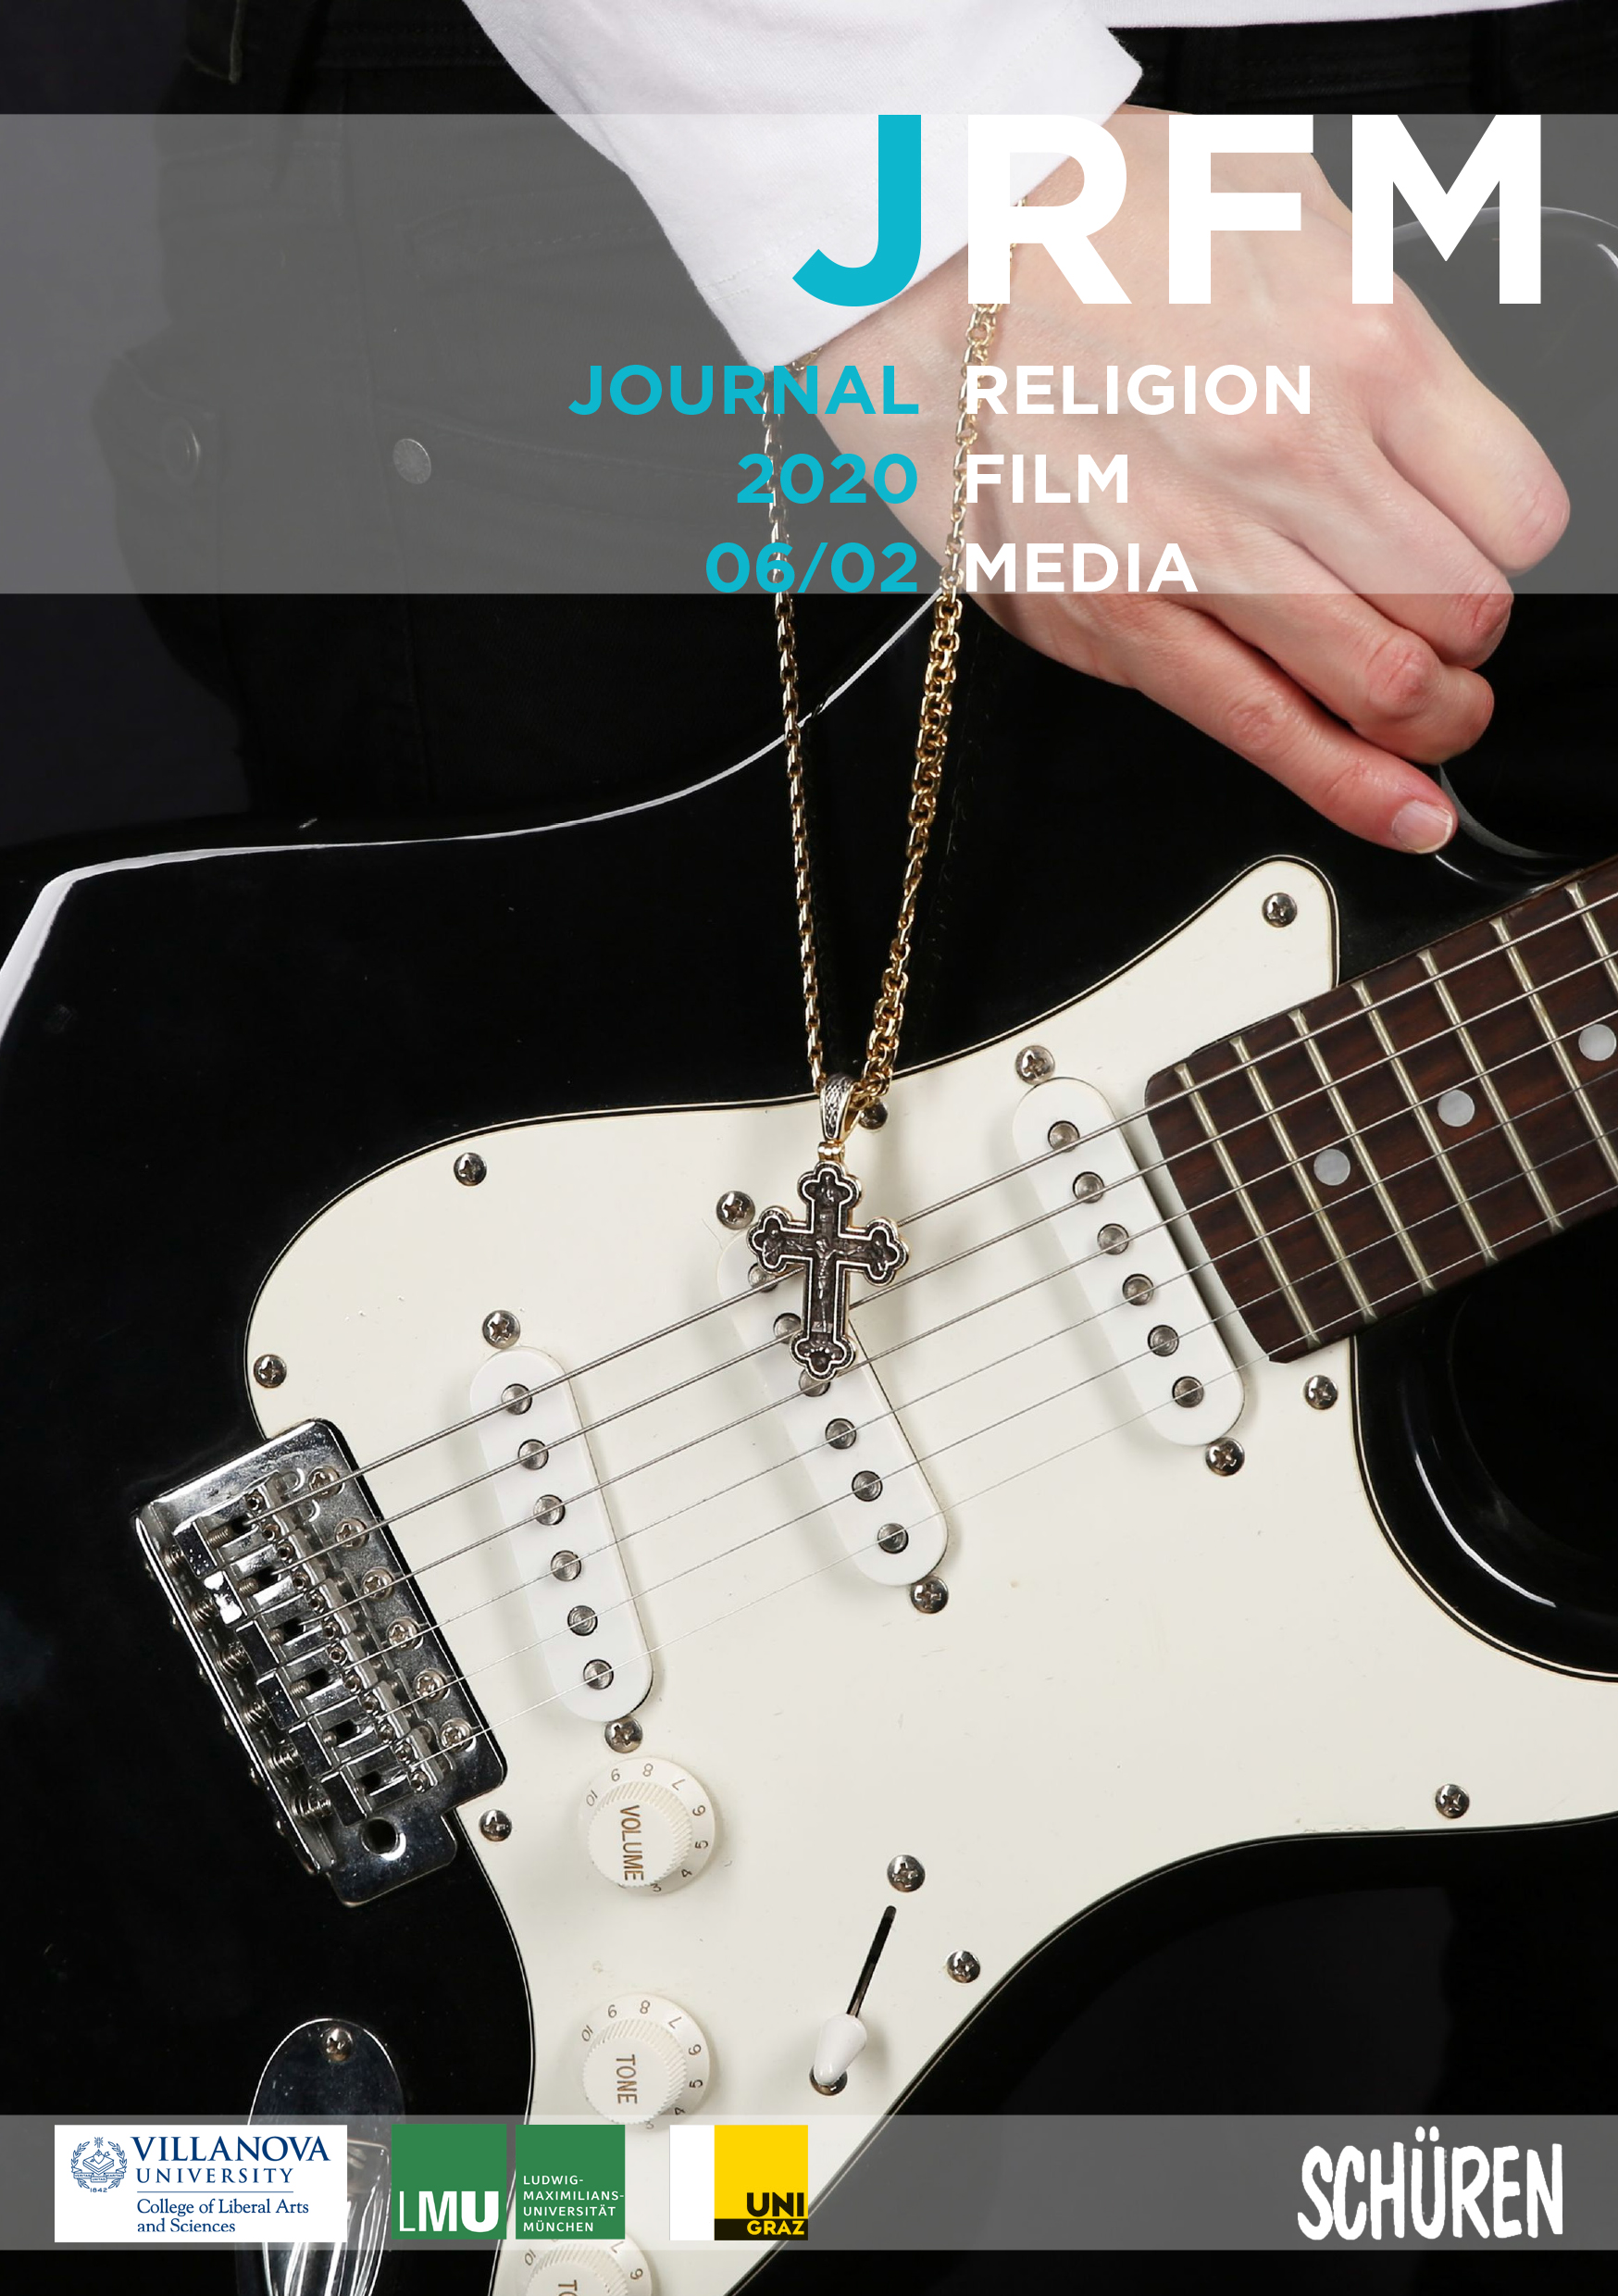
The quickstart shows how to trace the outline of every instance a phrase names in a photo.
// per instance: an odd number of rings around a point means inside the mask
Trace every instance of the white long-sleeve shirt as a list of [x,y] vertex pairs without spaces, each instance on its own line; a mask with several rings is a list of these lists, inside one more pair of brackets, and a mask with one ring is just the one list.
[[[877,306],[832,307],[794,285],[793,274],[818,247],[839,262],[859,264],[872,252],[877,113],[923,115],[922,276],[965,244],[965,119],[969,113],[1069,114],[1103,121],[1130,95],[1139,69],[1110,29],[1367,19],[1524,5],[1518,0],[467,0],[491,39],[543,101],[634,180],[705,298],[750,360],[764,367],[799,356]],[[1051,171],[1050,156],[1030,155],[1012,193],[1019,197]]]

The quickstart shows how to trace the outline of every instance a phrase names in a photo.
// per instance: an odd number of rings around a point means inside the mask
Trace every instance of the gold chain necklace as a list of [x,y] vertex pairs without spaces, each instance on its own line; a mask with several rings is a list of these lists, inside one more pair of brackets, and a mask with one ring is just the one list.
[[[797,1183],[806,1217],[796,1223],[778,1205],[766,1209],[748,1236],[762,1272],[773,1279],[801,1267],[804,1282],[803,1313],[791,1344],[804,1389],[819,1393],[855,1355],[847,1329],[848,1279],[856,1269],[873,1285],[885,1286],[906,1262],[906,1247],[889,1219],[851,1228],[847,1216],[861,1198],[861,1184],[845,1169],[845,1144],[855,1120],[879,1108],[892,1080],[903,1016],[919,889],[939,802],[952,709],[960,642],[967,459],[977,441],[977,417],[968,388],[973,367],[987,359],[1002,306],[985,303],[974,306],[963,360],[954,437],[951,518],[933,617],[915,756],[899,917],[877,996],[862,1072],[854,1079],[827,1074],[811,887],[794,602],[785,586],[776,592],[775,613],[790,793],[799,943],[810,1073],[820,1102],[821,1140],[815,1165]],[[771,543],[786,544],[786,524],[779,479],[781,440],[767,412],[764,428],[771,478]]]

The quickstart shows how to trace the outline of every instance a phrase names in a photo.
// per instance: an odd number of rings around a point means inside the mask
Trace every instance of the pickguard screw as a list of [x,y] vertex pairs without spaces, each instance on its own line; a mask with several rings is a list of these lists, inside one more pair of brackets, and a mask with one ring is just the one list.
[[1023,1048],[1015,1057],[1015,1073],[1021,1080],[1030,1084],[1043,1080],[1053,1074],[1056,1066],[1053,1054],[1045,1047],[1039,1044],[1031,1044]]
[[455,1179],[462,1185],[468,1188],[479,1185],[487,1178],[487,1167],[483,1157],[473,1152],[466,1152],[457,1157],[453,1167]]
[[487,1343],[492,1347],[503,1350],[511,1347],[520,1336],[520,1324],[515,1314],[504,1309],[497,1309],[487,1315],[482,1325],[482,1334]]
[[913,1607],[923,1615],[936,1615],[945,1607],[949,1599],[948,1588],[942,1580],[935,1577],[927,1577],[915,1583],[910,1590],[910,1598]]
[[1263,905],[1263,915],[1265,922],[1275,928],[1289,927],[1297,918],[1298,907],[1295,899],[1287,892],[1276,892],[1267,895]]
[[505,1812],[497,1808],[486,1811],[479,1819],[479,1832],[490,1842],[502,1842],[508,1839],[512,1831],[512,1821]]
[[278,1389],[287,1379],[287,1367],[283,1359],[277,1355],[267,1354],[257,1358],[253,1365],[253,1378],[264,1389]]
[[889,1524],[882,1527],[877,1533],[876,1542],[879,1550],[888,1554],[902,1553],[908,1547],[909,1536],[907,1529],[897,1524]]
[[581,1678],[585,1686],[594,1690],[604,1690],[611,1686],[614,1678],[614,1671],[609,1663],[600,1659],[591,1660],[584,1668]]
[[893,1889],[902,1893],[911,1893],[920,1889],[926,1878],[925,1870],[918,1859],[909,1853],[900,1853],[891,1860],[887,1868],[887,1878]]
[[721,1226],[730,1230],[740,1230],[749,1226],[754,1219],[756,1208],[753,1199],[743,1192],[730,1189],[721,1195],[716,1207],[716,1216]]
[[1470,1796],[1462,1787],[1452,1782],[1440,1787],[1435,1795],[1435,1806],[1441,1815],[1449,1819],[1458,1819],[1466,1814],[1470,1806]]
[[964,1949],[959,1949],[950,1954],[945,1965],[952,1979],[964,1984],[976,1981],[981,1973],[981,1965],[974,1954]]
[[570,1551],[560,1551],[552,1557],[550,1567],[551,1575],[559,1581],[569,1582],[576,1579],[581,1574],[582,1565],[579,1555]]
[[1049,1149],[1054,1152],[1060,1152],[1077,1145],[1081,1136],[1078,1128],[1069,1120],[1060,1118],[1050,1127],[1047,1137]]
[[604,1733],[605,1743],[612,1752],[622,1753],[631,1753],[642,1743],[643,1728],[633,1716],[623,1716],[607,1725]]
[[1205,1464],[1212,1472],[1223,1478],[1227,1478],[1238,1472],[1244,1464],[1245,1454],[1242,1445],[1228,1437],[1219,1439],[1208,1446],[1204,1454]]
[[1335,1382],[1325,1375],[1313,1375],[1306,1381],[1303,1391],[1306,1403],[1318,1412],[1332,1408],[1338,1399],[1338,1391]]

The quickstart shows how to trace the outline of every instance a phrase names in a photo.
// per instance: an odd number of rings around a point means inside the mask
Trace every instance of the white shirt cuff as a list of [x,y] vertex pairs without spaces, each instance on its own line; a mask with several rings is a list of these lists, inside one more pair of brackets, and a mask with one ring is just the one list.
[[[922,249],[915,277],[925,276],[965,244],[965,114],[1066,113],[1103,121],[1130,95],[1139,68],[1082,0],[757,0],[738,15],[726,0],[688,0],[650,12],[583,0],[554,12],[529,0],[468,0],[492,39],[548,105],[633,179],[703,294],[749,361],[764,368],[801,356],[881,306],[831,306],[805,293],[793,276],[816,250],[852,267],[872,255],[876,226],[877,111],[922,114]],[[1019,198],[1051,172],[1062,155],[1027,154],[1017,161],[1011,194]],[[854,114],[839,108],[852,94],[869,107]]]

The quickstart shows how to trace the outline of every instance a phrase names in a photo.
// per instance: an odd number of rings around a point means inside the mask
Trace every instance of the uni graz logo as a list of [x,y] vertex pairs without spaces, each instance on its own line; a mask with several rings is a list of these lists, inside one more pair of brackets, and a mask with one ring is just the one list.
[[725,2241],[803,2239],[807,2236],[808,2134],[806,2126],[716,2124],[670,2129],[670,2227],[673,2239]]
[[126,2172],[127,2161],[123,2148],[116,2141],[99,2136],[82,2141],[75,2148],[70,2160],[71,2173],[80,2187],[91,2192],[108,2191],[120,2184]]
[[808,2167],[806,2126],[730,2126],[716,2128],[714,2153],[714,2236],[716,2240],[753,2240],[806,2237]]

